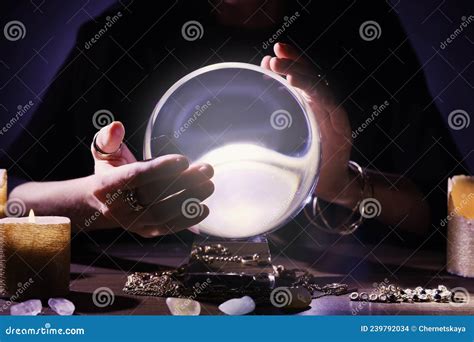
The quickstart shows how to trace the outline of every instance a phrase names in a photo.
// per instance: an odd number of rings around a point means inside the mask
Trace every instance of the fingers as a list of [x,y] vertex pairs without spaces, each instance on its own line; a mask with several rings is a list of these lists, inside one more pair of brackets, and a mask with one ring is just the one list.
[[[142,220],[147,224],[163,224],[179,216],[183,216],[193,217],[196,213],[190,209],[194,206],[201,205],[199,203],[209,197],[214,191],[214,186],[211,181],[207,181],[193,188],[185,190],[180,193],[153,204],[147,208],[147,215]],[[185,201],[190,201],[191,204],[187,205]]]
[[182,215],[175,218],[167,223],[163,225],[152,225],[144,226],[134,231],[141,236],[147,238],[151,238],[162,235],[166,235],[179,232],[180,231],[191,227],[197,224],[206,218],[209,214],[209,208],[205,205],[201,204],[201,215],[192,218],[186,217]]
[[303,56],[303,55],[300,51],[291,45],[282,43],[276,43],[274,46],[274,51],[275,55],[279,58],[289,59],[294,61],[294,62],[309,66],[312,64]]
[[186,216],[182,215],[179,216],[175,218],[166,224],[166,225],[172,232],[176,232],[193,226],[204,220],[209,214],[209,209],[206,205],[202,204],[201,205],[201,215],[195,218],[190,218]]
[[274,57],[270,59],[269,63],[271,70],[278,74],[287,75],[289,74],[306,76],[309,77],[313,76],[315,72],[314,69],[307,65],[302,64],[294,61],[290,59]]
[[99,132],[96,139],[96,142],[99,148],[106,153],[112,154],[118,150],[123,141],[125,134],[125,128],[121,122],[113,122],[107,126],[103,127]]
[[122,123],[115,121],[101,129],[94,138],[95,142],[95,147],[94,144],[94,140],[91,146],[91,150],[95,163],[96,172],[101,172],[114,167],[131,163],[137,161],[133,155],[123,142],[125,134],[125,129]]
[[301,53],[297,49],[292,46],[287,44],[278,43],[274,45],[274,50],[276,57],[266,56],[262,59],[261,64],[262,67],[281,75],[286,76],[288,82],[293,86],[302,90],[307,97],[312,97],[317,100],[327,102],[332,101],[332,96],[328,89],[324,80],[318,76],[317,70],[311,65],[307,59],[303,58]]
[[140,188],[138,189],[137,194],[141,204],[147,205],[153,202],[156,202],[161,199],[165,198],[182,190],[192,188],[200,184],[209,180],[214,174],[213,168],[208,164],[199,164],[191,166],[183,172],[177,177],[168,181],[160,182],[156,182]]
[[[200,203],[214,192],[214,186],[212,182],[207,181],[192,189],[186,190],[174,196],[169,197],[161,201],[146,208],[144,212],[137,214],[131,212],[120,219],[115,221],[125,228],[138,234],[145,237],[152,237],[177,232],[183,229],[196,225],[207,217],[209,213],[208,207]],[[129,210],[128,208],[121,208],[121,212]],[[107,216],[112,216],[110,210]]]
[[100,183],[97,187],[101,193],[106,193],[118,188],[125,189],[133,189],[138,188],[146,184],[177,177],[182,172],[187,169],[189,164],[186,158],[180,155],[168,155],[145,161],[141,161],[116,167],[109,170],[107,174],[99,178]]
[[270,61],[272,57],[268,55],[263,57],[261,62],[260,65],[263,68],[269,70],[271,70],[270,65]]

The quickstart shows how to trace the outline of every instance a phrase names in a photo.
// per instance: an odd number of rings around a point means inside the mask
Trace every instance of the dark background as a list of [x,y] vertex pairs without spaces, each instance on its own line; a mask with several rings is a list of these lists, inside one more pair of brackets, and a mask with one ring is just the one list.
[[[78,28],[85,22],[91,20],[116,1],[110,0],[95,1],[83,0],[71,1],[49,0],[12,0],[0,2],[0,27],[2,31],[0,35],[0,127],[4,126],[15,114],[19,105],[23,106],[30,101],[34,102],[33,110],[40,103],[55,74],[74,44]],[[472,1],[419,1],[402,0],[389,2],[393,10],[398,14],[422,65],[422,71],[426,76],[433,99],[446,120],[450,112],[457,109],[465,110],[471,118],[474,112],[473,87],[474,23],[470,24],[455,40],[444,49],[440,49],[440,43],[446,40],[462,22],[462,17],[472,16]],[[471,173],[474,171],[474,121],[469,126],[461,130],[450,130]],[[9,148],[35,111],[30,109],[7,133],[0,137],[0,152]],[[11,20],[20,20],[26,26],[26,35],[24,39],[16,41],[8,41],[3,34],[3,27]],[[130,0],[123,0],[118,3],[125,13]]]

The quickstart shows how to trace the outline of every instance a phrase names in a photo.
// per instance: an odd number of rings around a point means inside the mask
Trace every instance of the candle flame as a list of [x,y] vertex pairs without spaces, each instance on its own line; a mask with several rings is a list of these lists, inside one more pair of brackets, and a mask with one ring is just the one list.
[[33,209],[30,209],[29,213],[28,222],[31,223],[35,223],[35,215]]

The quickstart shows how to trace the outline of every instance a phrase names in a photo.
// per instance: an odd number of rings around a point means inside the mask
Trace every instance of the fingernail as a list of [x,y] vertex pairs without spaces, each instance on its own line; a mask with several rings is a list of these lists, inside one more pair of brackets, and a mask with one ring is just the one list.
[[214,192],[215,188],[214,183],[211,182],[211,181],[207,181],[201,185],[201,189],[202,195],[206,198],[212,194]]
[[203,165],[205,166],[201,166],[198,170],[209,178],[211,178],[213,175],[214,174],[213,169],[210,165]]
[[182,169],[186,169],[189,165],[187,158],[183,157],[179,157],[175,159],[176,164],[178,168]]
[[115,122],[112,122],[102,128],[103,129],[106,131],[109,131],[114,123]]

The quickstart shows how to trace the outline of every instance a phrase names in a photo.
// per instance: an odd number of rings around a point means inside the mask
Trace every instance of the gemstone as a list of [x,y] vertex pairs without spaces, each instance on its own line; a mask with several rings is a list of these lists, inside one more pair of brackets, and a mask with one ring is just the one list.
[[231,299],[219,305],[219,310],[228,315],[244,315],[254,311],[256,306],[254,300],[248,296],[243,296],[245,297]]
[[48,300],[48,304],[51,309],[59,315],[64,316],[68,316],[73,314],[75,310],[75,305],[70,301],[66,299],[62,298],[51,298]]
[[10,310],[10,314],[12,315],[31,316],[35,316],[39,314],[42,310],[42,305],[41,301],[37,299],[32,299],[34,300],[28,300],[24,302],[17,304],[11,306]]
[[306,288],[302,287],[291,287],[287,289],[290,291],[291,295],[291,299],[290,303],[286,306],[283,308],[288,309],[302,309],[306,308],[310,305],[312,301],[312,297],[310,293]]
[[166,299],[166,303],[172,315],[183,316],[195,316],[199,315],[201,311],[201,307],[200,303],[194,300],[187,298],[178,298],[170,297]]
[[418,297],[419,300],[422,301],[426,301],[428,300],[428,296],[425,294],[419,294]]
[[442,293],[443,292],[448,290],[446,286],[442,285],[438,285],[438,291],[439,289]]
[[444,291],[440,293],[440,296],[445,299],[449,299],[452,295],[451,291]]

